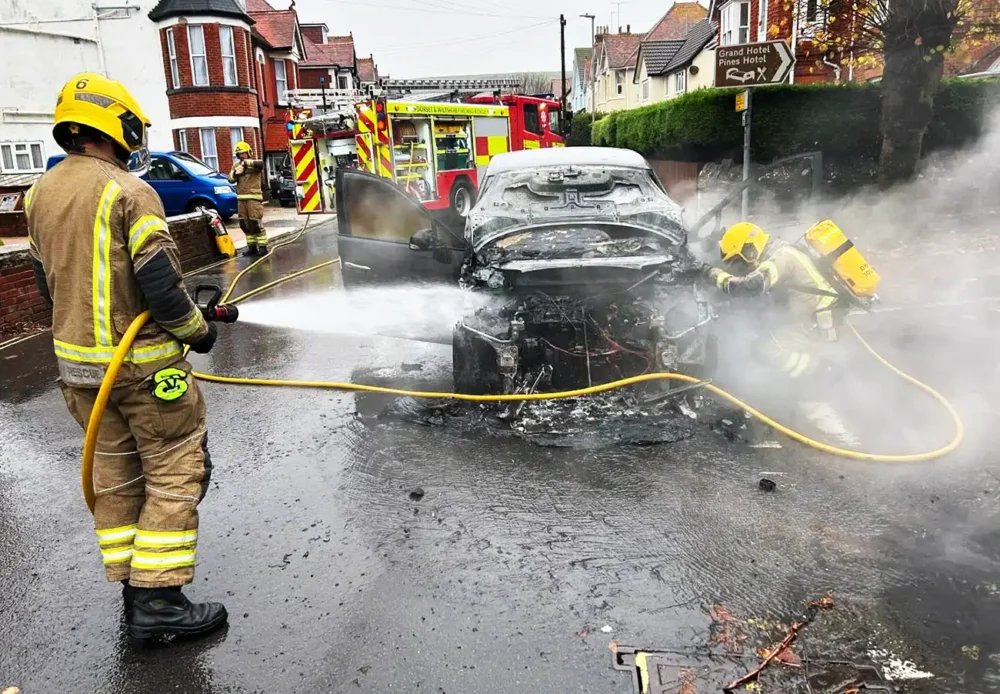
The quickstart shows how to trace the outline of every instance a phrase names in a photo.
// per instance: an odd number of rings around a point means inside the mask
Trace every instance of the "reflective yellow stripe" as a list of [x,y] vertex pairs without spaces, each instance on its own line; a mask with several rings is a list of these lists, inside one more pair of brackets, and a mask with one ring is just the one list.
[[137,364],[147,363],[157,361],[182,354],[182,349],[179,343],[175,340],[171,340],[168,344],[146,347],[132,350],[127,360]]
[[262,201],[262,194],[237,194],[237,200],[251,200]]
[[[55,355],[65,360],[81,363],[108,364],[112,359],[114,352],[114,347],[94,347],[75,345],[58,340],[53,340]],[[140,348],[133,348],[126,356],[125,361],[138,364],[156,361],[182,354],[182,346],[171,336],[160,343]]]
[[99,545],[104,546],[120,543],[125,540],[131,540],[136,534],[137,525],[134,524],[115,528],[107,529],[96,529]]
[[133,558],[134,550],[130,548],[124,549],[115,548],[115,549],[108,550],[102,549],[102,560],[105,565],[120,563],[126,563]]
[[200,311],[195,310],[190,319],[178,328],[170,330],[175,336],[181,339],[185,339],[197,332],[201,325],[202,316]]
[[792,378],[796,378],[802,375],[806,372],[810,365],[811,360],[808,354],[804,353],[798,353],[798,363],[795,367],[791,369],[789,373]]
[[195,550],[185,550],[156,553],[136,551],[132,554],[131,565],[133,569],[164,569],[195,565]]
[[773,261],[769,260],[760,264],[759,270],[767,274],[771,285],[772,286],[778,282],[779,277],[779,273],[777,265]]
[[24,195],[23,208],[26,215],[30,212],[30,208],[32,203],[35,190],[35,185],[32,185]]
[[[835,294],[835,290],[815,267],[809,258],[795,248],[787,247],[784,249],[791,254],[803,268],[807,273],[817,289]],[[836,301],[836,296],[831,296],[817,295],[817,312],[828,308]]]
[[723,272],[716,273],[715,283],[717,287],[721,289],[725,289],[726,284],[732,276],[730,273]]
[[111,321],[111,264],[110,260],[111,238],[110,221],[113,205],[121,191],[120,186],[113,180],[106,184],[99,203],[94,225],[93,274],[93,307],[95,338],[96,344],[100,346],[112,346]]
[[791,372],[795,369],[799,362],[799,353],[791,353],[787,358],[783,370],[787,372]]
[[142,217],[132,225],[128,237],[128,247],[130,256],[134,259],[139,249],[151,233],[155,231],[168,231],[168,226],[164,220],[154,215],[147,215]]
[[197,543],[197,530],[173,531],[155,531],[141,530],[136,533],[135,540],[136,546],[159,548],[172,546],[181,547]]

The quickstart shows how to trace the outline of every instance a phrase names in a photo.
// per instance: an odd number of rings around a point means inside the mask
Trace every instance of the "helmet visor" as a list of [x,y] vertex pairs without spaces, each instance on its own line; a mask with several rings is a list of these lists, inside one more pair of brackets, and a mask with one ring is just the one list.
[[129,159],[128,166],[129,172],[140,177],[146,174],[150,168],[151,160],[147,139],[148,135],[148,130],[143,127],[142,134],[142,141],[139,147],[133,151]]

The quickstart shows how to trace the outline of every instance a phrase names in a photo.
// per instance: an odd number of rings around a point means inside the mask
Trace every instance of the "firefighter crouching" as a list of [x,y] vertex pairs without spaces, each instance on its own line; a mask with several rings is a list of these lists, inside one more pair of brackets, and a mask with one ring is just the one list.
[[200,354],[210,351],[216,339],[216,327],[205,320],[183,286],[177,249],[168,231],[161,201],[151,187],[126,169],[131,154],[145,150],[148,119],[123,84],[89,72],[71,79],[59,93],[52,136],[69,156],[43,176],[28,193],[26,204],[30,248],[40,292],[53,307],[52,332],[62,391],[70,413],[85,428],[112,353],[132,320],[147,308],[153,316],[138,335],[120,371],[100,427],[94,467],[96,537],[108,581],[122,581],[128,631],[134,637],[203,633],[226,623],[228,613],[220,603],[191,604],[180,587],[193,581],[198,532],[198,505],[207,491],[212,467],[207,447],[205,404],[182,352],[184,343]]
[[248,256],[266,255],[268,251],[266,234],[262,225],[263,211],[262,182],[264,165],[262,161],[251,159],[251,147],[246,141],[235,144],[234,153],[236,160],[227,179],[236,186],[240,226],[246,237],[247,247],[244,254]]
[[754,344],[752,351],[756,357],[772,368],[795,380],[812,375],[823,365],[820,354],[822,344],[837,341],[834,312],[838,294],[805,252],[777,239],[772,239],[763,229],[751,223],[741,222],[730,227],[720,240],[721,259],[732,272],[708,266],[705,273],[717,287],[732,297],[761,297],[770,294],[775,298],[777,314],[770,317]]

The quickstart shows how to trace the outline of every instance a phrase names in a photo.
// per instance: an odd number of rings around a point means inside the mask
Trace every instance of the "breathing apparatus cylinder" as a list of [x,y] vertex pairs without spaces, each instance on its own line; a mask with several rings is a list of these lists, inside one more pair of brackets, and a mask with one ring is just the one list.
[[880,277],[846,235],[832,220],[824,220],[813,225],[804,235],[804,245],[817,262],[817,267],[836,285],[842,286],[856,298],[865,302],[869,302],[875,299]]

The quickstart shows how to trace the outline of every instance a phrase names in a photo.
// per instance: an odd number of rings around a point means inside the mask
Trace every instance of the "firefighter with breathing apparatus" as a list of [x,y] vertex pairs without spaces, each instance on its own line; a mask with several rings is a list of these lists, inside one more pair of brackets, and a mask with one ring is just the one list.
[[850,241],[833,221],[825,220],[814,225],[807,231],[798,247],[771,237],[756,224],[740,222],[727,229],[719,243],[721,258],[727,269],[706,266],[706,274],[717,287],[731,297],[760,297],[772,294],[779,314],[758,338],[753,349],[757,357],[773,368],[794,379],[813,375],[821,366],[822,344],[837,341],[837,326],[852,306],[866,306],[877,299],[875,292],[880,278]]
[[[139,638],[168,634],[194,635],[222,626],[228,618],[223,604],[189,602],[180,588],[193,580],[198,530],[198,505],[208,489],[212,467],[207,446],[205,404],[182,352],[184,344],[201,354],[211,350],[218,332],[186,292],[181,275],[178,250],[168,231],[161,200],[150,186],[127,169],[131,158],[147,163],[146,135],[150,122],[124,85],[98,74],[84,73],[72,78],[60,91],[55,109],[53,137],[69,156],[41,177],[25,197],[30,249],[40,293],[53,307],[52,332],[62,391],[70,413],[85,429],[100,386],[116,348],[133,319],[148,309],[153,317],[138,334],[121,367],[100,426],[93,475],[96,498],[94,517],[97,540],[108,581],[121,581],[129,634]],[[219,318],[226,311],[214,306],[209,318]]]
[[236,185],[240,226],[245,235],[247,244],[245,255],[249,256],[262,255],[268,254],[267,237],[262,225],[263,211],[262,182],[264,165],[262,161],[251,159],[252,152],[249,144],[241,141],[236,144],[234,150],[235,161],[228,177],[229,182]]

